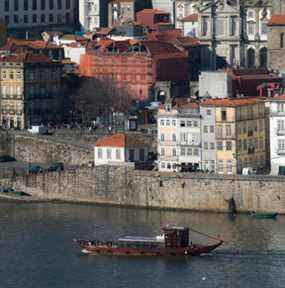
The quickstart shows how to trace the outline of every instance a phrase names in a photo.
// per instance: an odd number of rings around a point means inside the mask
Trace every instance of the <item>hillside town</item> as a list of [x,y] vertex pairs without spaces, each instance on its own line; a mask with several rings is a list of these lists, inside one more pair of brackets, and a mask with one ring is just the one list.
[[79,130],[83,133],[98,135],[92,146],[94,159],[92,165],[133,165],[138,169],[166,172],[198,172],[223,175],[252,174],[285,175],[285,0],[245,0],[108,0],[56,0],[44,1],[0,0],[0,124],[2,132],[9,133],[50,134],[51,139],[61,129],[71,132]]

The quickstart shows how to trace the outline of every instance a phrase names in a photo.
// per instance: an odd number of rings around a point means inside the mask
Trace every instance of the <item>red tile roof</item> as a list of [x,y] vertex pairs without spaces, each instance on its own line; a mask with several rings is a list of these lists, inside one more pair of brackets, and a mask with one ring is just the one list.
[[261,102],[261,99],[259,98],[235,98],[233,99],[225,98],[223,99],[208,99],[204,100],[201,102],[201,106],[205,106],[224,107],[236,107],[250,105],[257,104]]
[[144,9],[140,11],[137,13],[152,14],[165,14],[169,15],[169,13],[158,9]]
[[184,22],[198,22],[198,14],[196,13],[194,14],[192,14],[185,17],[180,21]]
[[276,14],[272,16],[267,25],[270,26],[281,26],[285,25],[285,14]]
[[103,137],[97,140],[95,144],[96,147],[125,147],[126,142],[126,138],[125,134],[114,134],[114,135]]
[[8,55],[0,58],[0,62],[7,62],[26,63],[52,63],[52,60],[47,56],[43,54],[38,54],[24,53],[20,53],[18,54],[12,55]]

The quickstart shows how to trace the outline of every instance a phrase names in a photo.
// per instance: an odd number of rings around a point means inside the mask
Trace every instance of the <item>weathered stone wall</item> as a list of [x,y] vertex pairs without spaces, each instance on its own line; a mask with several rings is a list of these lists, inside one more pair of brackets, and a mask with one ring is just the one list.
[[65,143],[67,142],[61,142],[57,140],[53,140],[52,137],[43,137],[37,136],[23,135],[19,134],[14,136],[14,153],[13,153],[18,161],[32,162],[43,163],[48,163],[57,161],[72,165],[80,165],[85,164],[89,161],[93,159],[92,147],[80,145],[75,142]]
[[285,36],[284,36],[283,39],[283,49],[280,44],[281,40],[281,33],[284,33],[284,34],[285,35],[285,28],[284,26],[271,26],[273,27],[269,27],[268,40],[268,68],[281,71],[285,71],[285,60],[284,56],[285,52]]
[[225,200],[234,197],[239,211],[243,212],[252,211],[268,211],[281,213],[285,213],[285,178],[271,177],[247,177],[243,176],[231,177],[223,177],[207,175],[189,174],[169,174],[145,171],[136,171],[129,167],[116,167],[104,166],[91,169],[86,168],[77,170],[71,170],[58,173],[51,173],[26,176],[15,179],[10,183],[17,187],[23,187],[23,185],[37,196],[52,199],[110,204],[128,206],[137,206],[149,208],[162,208],[225,212],[228,211],[228,205]]

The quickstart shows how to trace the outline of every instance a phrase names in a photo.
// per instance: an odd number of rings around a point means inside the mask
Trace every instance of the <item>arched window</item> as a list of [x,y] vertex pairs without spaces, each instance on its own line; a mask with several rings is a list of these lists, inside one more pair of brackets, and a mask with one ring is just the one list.
[[267,66],[267,48],[264,47],[260,49],[260,67],[266,68]]
[[248,68],[254,68],[255,66],[255,50],[253,48],[249,48],[247,51],[247,60]]

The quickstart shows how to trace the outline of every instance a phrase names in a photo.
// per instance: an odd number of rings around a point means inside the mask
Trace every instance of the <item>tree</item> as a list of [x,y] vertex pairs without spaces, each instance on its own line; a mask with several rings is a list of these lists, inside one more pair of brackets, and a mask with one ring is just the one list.
[[132,102],[130,94],[126,88],[127,87],[119,87],[115,82],[112,77],[105,77],[100,79],[94,78],[81,78],[80,84],[77,88],[73,90],[71,97],[72,106],[77,115],[81,122],[85,123],[94,120],[98,117],[108,117],[110,113],[117,112],[127,112],[130,107]]

